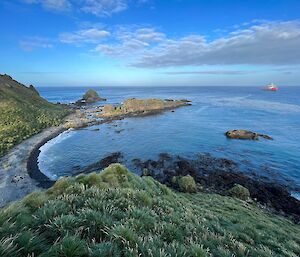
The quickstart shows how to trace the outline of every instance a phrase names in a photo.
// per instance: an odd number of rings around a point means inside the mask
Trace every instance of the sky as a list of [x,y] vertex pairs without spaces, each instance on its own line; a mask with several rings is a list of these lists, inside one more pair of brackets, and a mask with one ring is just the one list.
[[115,0],[0,0],[0,74],[9,74],[21,82],[38,86],[197,86],[263,86],[271,82],[284,86],[300,86],[300,0]]

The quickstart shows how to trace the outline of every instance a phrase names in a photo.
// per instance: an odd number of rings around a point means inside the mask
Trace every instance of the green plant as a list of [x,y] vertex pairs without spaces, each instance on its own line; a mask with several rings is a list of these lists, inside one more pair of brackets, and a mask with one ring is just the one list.
[[192,193],[196,192],[197,188],[196,187],[196,183],[193,177],[189,175],[181,177],[179,177],[176,181],[178,185],[180,190],[183,192]]
[[229,195],[243,200],[247,200],[250,196],[250,193],[248,189],[241,185],[237,184],[235,184],[232,188],[228,190]]
[[35,88],[29,88],[13,80],[8,75],[0,75],[0,156],[4,155],[5,153],[15,145],[46,128],[46,127],[59,125],[67,114],[71,113],[70,110],[63,106],[50,103],[41,97],[40,97]]
[[[149,177],[139,177],[130,172],[123,165],[115,164],[110,166],[102,172],[91,175],[65,178],[59,181],[48,191],[37,193],[25,199],[0,210],[0,256],[9,257],[13,256],[18,257],[27,256],[50,257],[72,256],[76,257],[95,256],[113,257],[130,256],[180,256],[184,257],[225,256],[247,257],[262,256],[272,257],[291,256],[300,256],[300,226],[284,218],[266,212],[257,207],[255,203],[242,202],[235,198],[213,194],[208,194],[199,192],[192,194],[181,193],[173,191]],[[112,187],[102,187],[103,183]]]

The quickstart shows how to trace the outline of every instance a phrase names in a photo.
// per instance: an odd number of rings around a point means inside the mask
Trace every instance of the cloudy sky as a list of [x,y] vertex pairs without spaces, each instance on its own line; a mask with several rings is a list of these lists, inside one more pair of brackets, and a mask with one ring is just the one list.
[[25,83],[33,83],[39,86],[201,86],[215,85],[254,86],[262,86],[272,81],[280,85],[300,85],[300,0],[292,0],[165,0],[0,0],[0,73],[6,73]]

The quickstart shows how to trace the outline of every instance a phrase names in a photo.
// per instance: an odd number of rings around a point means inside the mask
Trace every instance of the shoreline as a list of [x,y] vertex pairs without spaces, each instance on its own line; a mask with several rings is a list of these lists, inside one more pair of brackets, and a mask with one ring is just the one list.
[[[11,202],[21,199],[31,192],[45,190],[52,186],[56,181],[52,180],[39,169],[38,160],[40,153],[40,148],[48,142],[70,128],[79,129],[110,122],[114,120],[119,120],[127,118],[142,117],[152,115],[156,115],[187,105],[183,105],[175,107],[168,107],[161,109],[146,111],[138,111],[117,115],[105,116],[102,120],[88,119],[86,114],[96,114],[97,110],[93,113],[92,109],[86,109],[67,116],[62,124],[57,127],[50,127],[28,139],[24,141],[19,145],[14,148],[5,156],[0,159],[0,164],[5,167],[5,172],[1,172],[0,166],[0,209]],[[293,200],[288,192],[288,188],[284,188],[278,185],[266,183],[261,181],[251,179],[250,177],[237,173],[237,170],[226,169],[225,173],[230,175],[231,183],[240,182],[255,188],[255,184],[263,188],[271,188],[271,191],[278,191],[282,194],[282,198],[286,197],[289,203],[283,208],[286,208],[285,213],[293,213],[294,208],[299,208],[299,205]],[[212,178],[207,181],[204,187],[208,189],[215,186],[212,181],[218,181],[224,184],[223,178],[219,174],[209,173]],[[156,177],[152,175],[155,179],[164,184],[168,184],[171,188],[174,187],[168,174],[163,172],[159,172],[160,176]],[[268,189],[262,192],[265,196],[262,202],[266,203],[272,199],[276,205],[284,199],[275,202],[273,193],[268,192]],[[219,160],[212,158],[213,164],[211,161],[210,166],[218,166],[218,161],[222,163],[222,166],[234,163],[230,160]],[[178,161],[183,163],[183,168],[191,167],[189,161],[182,158]],[[222,196],[223,190],[218,187],[211,191],[219,192]],[[195,168],[191,168],[192,174],[195,177],[197,173]],[[202,182],[206,180],[206,177],[201,176],[197,179]],[[152,166],[147,164],[145,168],[150,171]],[[295,219],[299,220],[299,211],[295,210],[297,218]],[[101,164],[103,160],[91,165],[92,166]],[[69,123],[73,123],[73,127],[66,126]],[[170,160],[170,155],[163,162]],[[163,167],[161,163],[151,160]],[[169,170],[176,170],[173,166]],[[162,175],[167,176],[162,180]],[[182,172],[181,168],[178,172]]]
[[[33,167],[38,165],[37,160],[39,149],[42,145],[61,133],[64,129],[63,124],[57,127],[50,127],[45,129],[39,133],[22,142],[13,148],[4,156],[0,158],[0,208],[4,207],[10,203],[20,199],[33,192],[43,190],[51,180],[47,177],[39,170],[38,171]],[[34,163],[36,159],[36,165]]]
[[52,180],[48,177],[39,169],[38,164],[38,158],[40,154],[40,148],[51,140],[68,130],[65,128],[61,128],[50,135],[44,138],[38,143],[35,146],[32,151],[31,151],[27,160],[27,171],[30,177],[34,180],[38,182],[38,186],[46,189],[54,185],[55,181]]
[[[183,105],[181,106],[171,107],[144,112],[140,111],[116,116],[104,117],[104,119],[99,121],[85,120],[76,112],[67,116],[62,124],[56,127],[50,127],[45,129],[20,143],[14,147],[5,155],[0,158],[0,209],[15,201],[22,199],[27,195],[35,191],[40,191],[51,187],[55,182],[46,176],[38,167],[38,159],[40,152],[40,148],[52,139],[56,137],[68,129],[67,123],[73,122],[77,125],[72,128],[79,129],[96,125],[100,125],[104,123],[131,117],[140,117],[158,114],[171,110],[188,105]],[[85,115],[88,110],[84,110]]]
[[[39,187],[47,189],[52,186],[55,182],[48,177],[39,169],[38,164],[38,159],[40,152],[40,148],[48,142],[58,136],[62,133],[68,130],[67,128],[61,128],[61,129],[46,137],[36,144],[32,151],[31,151],[27,160],[27,170],[30,177],[37,182]],[[78,128],[73,128],[78,130],[84,128],[111,122],[117,120],[121,120],[127,118],[135,118],[161,114],[162,112],[173,110],[174,108],[167,107],[163,109],[144,112],[139,112],[141,111],[115,116],[105,117],[103,120],[92,123],[84,124],[78,124]],[[177,108],[182,107],[187,105],[176,107]],[[73,119],[77,119],[74,116]]]

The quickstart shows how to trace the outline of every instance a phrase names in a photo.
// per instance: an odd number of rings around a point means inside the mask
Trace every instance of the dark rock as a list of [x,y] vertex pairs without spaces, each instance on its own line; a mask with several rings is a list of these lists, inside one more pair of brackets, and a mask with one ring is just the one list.
[[224,195],[228,195],[229,190],[237,184],[248,189],[250,193],[251,198],[279,214],[283,214],[292,218],[296,222],[300,221],[300,201],[290,195],[288,188],[282,185],[255,177],[255,176],[250,177],[250,176],[240,172],[238,165],[234,161],[223,158],[215,158],[208,154],[202,154],[194,159],[189,159],[178,156],[172,156],[165,153],[159,155],[158,160],[151,160],[143,161],[139,159],[132,160],[133,165],[143,173],[143,169],[147,169],[147,173],[155,179],[162,183],[179,190],[178,184],[173,181],[173,177],[192,176],[195,180],[198,188],[201,187],[203,191],[218,193]]
[[36,88],[32,85],[30,85],[29,88],[31,90],[36,94],[39,96],[40,96],[40,95]]
[[107,167],[111,164],[115,163],[119,163],[123,157],[123,154],[120,152],[115,152],[105,157],[99,161],[88,166],[84,168],[79,171],[77,171],[75,175],[77,174],[84,173],[88,173],[100,171]]

